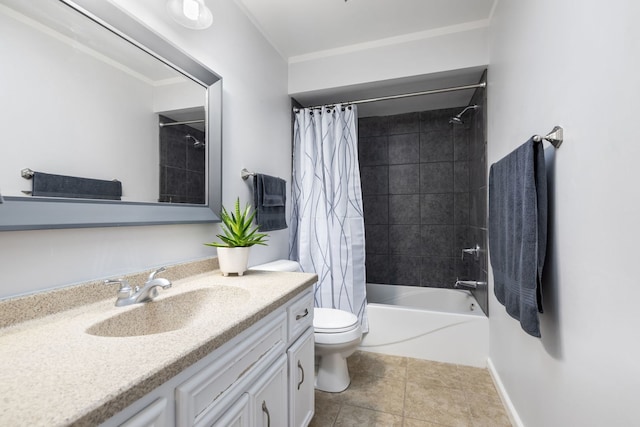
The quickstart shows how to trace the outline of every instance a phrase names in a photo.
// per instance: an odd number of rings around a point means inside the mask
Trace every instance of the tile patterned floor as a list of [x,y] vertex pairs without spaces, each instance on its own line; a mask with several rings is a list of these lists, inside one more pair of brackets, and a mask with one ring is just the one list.
[[352,381],[350,387],[342,393],[328,393],[316,391],[316,413],[309,427],[345,427],[350,426],[387,427],[512,427],[488,371],[484,369],[357,351],[348,361]]

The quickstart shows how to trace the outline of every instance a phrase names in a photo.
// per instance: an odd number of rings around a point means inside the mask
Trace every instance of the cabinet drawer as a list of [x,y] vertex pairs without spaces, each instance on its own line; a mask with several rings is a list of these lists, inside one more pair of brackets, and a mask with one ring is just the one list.
[[288,315],[288,339],[290,343],[292,342],[313,323],[313,310],[314,304],[313,297],[313,293],[310,291],[305,293],[287,309]]
[[231,387],[252,369],[264,356],[277,346],[283,347],[286,340],[286,314],[282,312],[277,316],[265,324],[255,329],[249,329],[252,333],[243,341],[238,344],[188,380],[176,388],[176,418],[178,426],[190,426],[197,422],[200,414],[208,408],[210,412],[213,405],[227,393],[231,392],[235,388]]

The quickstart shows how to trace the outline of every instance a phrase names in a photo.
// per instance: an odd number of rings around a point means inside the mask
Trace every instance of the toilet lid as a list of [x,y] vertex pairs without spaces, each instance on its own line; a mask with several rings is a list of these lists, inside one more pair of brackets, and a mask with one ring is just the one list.
[[315,332],[324,333],[334,333],[350,331],[358,326],[358,317],[351,313],[341,310],[325,308],[314,308],[314,315],[313,324]]

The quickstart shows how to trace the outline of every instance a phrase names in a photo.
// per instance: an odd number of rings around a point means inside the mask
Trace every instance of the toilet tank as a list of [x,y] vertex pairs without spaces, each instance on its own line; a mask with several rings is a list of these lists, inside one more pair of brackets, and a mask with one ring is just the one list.
[[299,263],[295,261],[282,259],[267,263],[254,266],[248,269],[253,270],[277,271],[286,272],[300,272],[301,270]]

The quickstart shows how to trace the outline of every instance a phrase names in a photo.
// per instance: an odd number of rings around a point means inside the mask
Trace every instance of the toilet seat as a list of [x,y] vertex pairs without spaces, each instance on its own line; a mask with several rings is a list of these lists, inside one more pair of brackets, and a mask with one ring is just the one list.
[[315,342],[316,344],[332,346],[343,346],[350,343],[355,342],[360,342],[362,336],[362,332],[360,326],[356,325],[352,330],[344,332],[330,333],[315,332],[314,335]]
[[314,308],[314,317],[313,321],[314,331],[318,333],[334,334],[351,331],[357,328],[359,325],[357,316],[352,313],[341,310],[325,308]]

